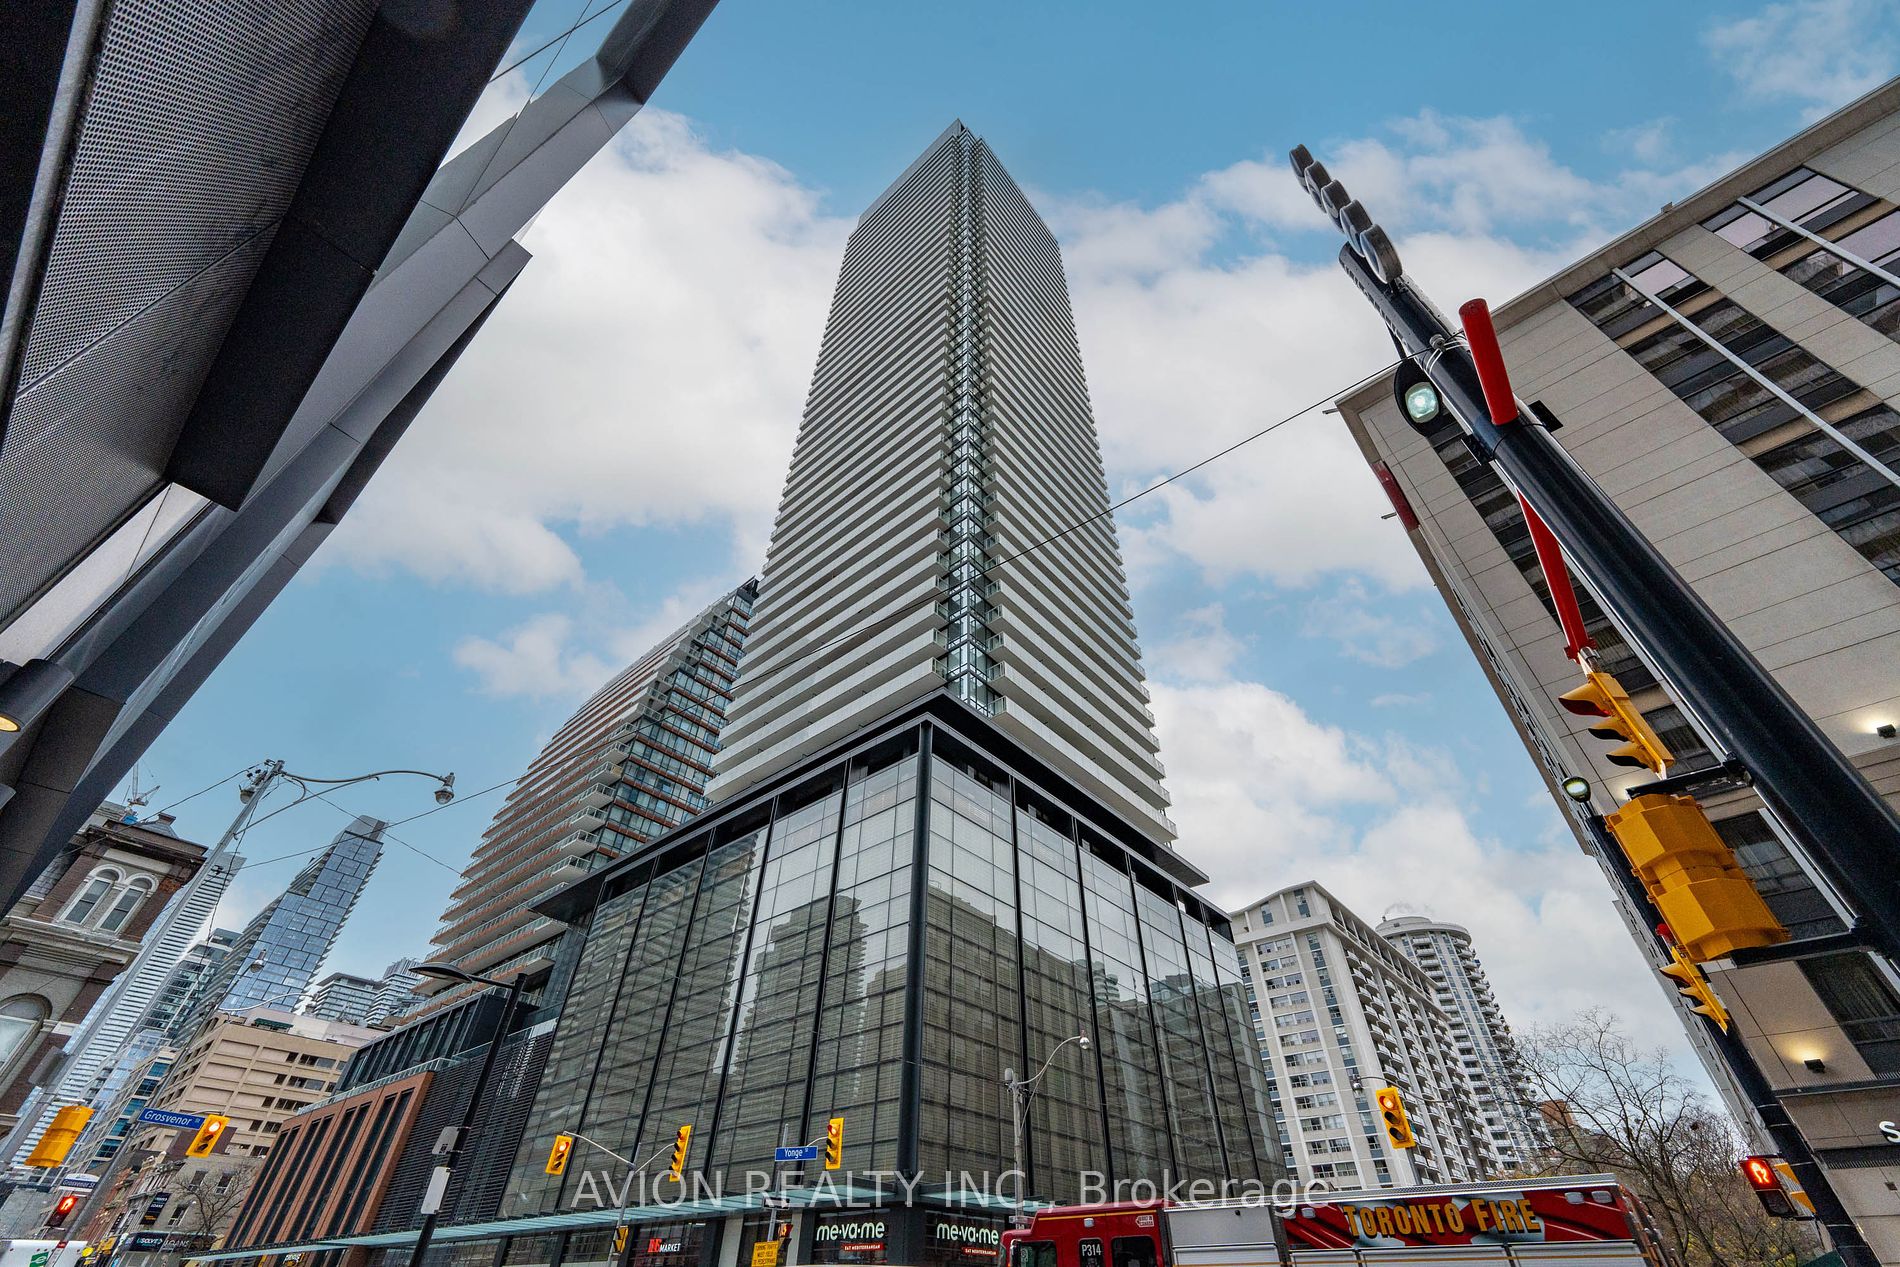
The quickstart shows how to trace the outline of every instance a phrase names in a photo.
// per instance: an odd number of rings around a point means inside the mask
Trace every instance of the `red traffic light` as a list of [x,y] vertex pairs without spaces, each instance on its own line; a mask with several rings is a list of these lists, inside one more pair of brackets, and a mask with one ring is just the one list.
[[60,1228],[80,1202],[80,1195],[76,1193],[68,1193],[59,1197],[47,1218],[46,1225],[50,1228]]
[[1772,1165],[1762,1156],[1749,1156],[1742,1159],[1740,1165],[1744,1176],[1753,1188],[1758,1190],[1775,1189],[1780,1186]]
[[1742,1158],[1740,1164],[1743,1176],[1754,1190],[1766,1213],[1773,1218],[1798,1218],[1803,1217],[1782,1183],[1780,1175],[1772,1161],[1767,1157],[1753,1155]]

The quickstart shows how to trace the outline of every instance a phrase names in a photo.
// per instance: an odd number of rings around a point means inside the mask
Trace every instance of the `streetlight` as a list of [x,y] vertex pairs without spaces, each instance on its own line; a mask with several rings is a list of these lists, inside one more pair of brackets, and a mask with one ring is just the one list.
[[239,788],[238,796],[247,806],[279,778],[296,784],[303,789],[303,795],[296,800],[260,818],[259,822],[322,794],[322,790],[342,787],[379,779],[386,775],[411,775],[434,780],[439,784],[433,795],[438,805],[445,806],[454,800],[454,772],[443,775],[413,769],[389,769],[341,779],[327,779],[293,773],[285,770],[283,761],[271,760],[249,770],[249,779]]
[[1016,1190],[1017,1222],[1023,1218],[1025,1205],[1026,1174],[1024,1170],[1024,1134],[1030,1101],[1039,1088],[1039,1084],[1062,1049],[1071,1043],[1077,1043],[1084,1052],[1090,1048],[1090,1038],[1085,1034],[1076,1034],[1057,1043],[1036,1073],[1025,1079],[1018,1079],[1013,1068],[1005,1068],[1002,1081],[1011,1094],[1014,1156],[1013,1167],[1017,1177]]
[[476,1113],[493,1071],[499,1049],[506,1035],[522,991],[524,974],[517,973],[507,982],[472,974],[452,964],[441,962],[426,962],[412,966],[410,971],[420,976],[507,989],[508,993],[492,1038],[458,1126],[445,1133],[436,1150],[442,1161],[434,1168],[419,1209],[424,1216],[410,1259],[410,1267],[421,1267],[438,1221],[439,1210],[451,1176],[474,1124]]

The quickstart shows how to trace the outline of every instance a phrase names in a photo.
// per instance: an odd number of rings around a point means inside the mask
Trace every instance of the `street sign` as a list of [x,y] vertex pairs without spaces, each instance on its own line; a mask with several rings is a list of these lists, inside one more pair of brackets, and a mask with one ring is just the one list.
[[783,1146],[776,1148],[774,1160],[779,1163],[792,1162],[809,1162],[818,1160],[820,1153],[818,1144],[787,1147]]
[[752,1249],[751,1267],[778,1267],[780,1248],[780,1243],[775,1240],[757,1242]]
[[788,1196],[773,1194],[763,1194],[762,1199],[762,1207],[768,1209],[790,1209],[792,1204]]
[[88,1190],[96,1188],[100,1177],[90,1174],[78,1173],[65,1176],[60,1181],[58,1187]]
[[176,1112],[148,1107],[141,1110],[138,1120],[151,1124],[195,1131],[202,1127],[206,1119],[205,1115]]

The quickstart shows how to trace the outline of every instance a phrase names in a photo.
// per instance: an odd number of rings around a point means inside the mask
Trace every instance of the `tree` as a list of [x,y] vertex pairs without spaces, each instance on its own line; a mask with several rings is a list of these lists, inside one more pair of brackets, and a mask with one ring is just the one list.
[[1735,1124],[1678,1071],[1662,1048],[1642,1049],[1623,1030],[1615,1015],[1590,1009],[1564,1024],[1532,1030],[1519,1045],[1519,1056],[1532,1090],[1545,1103],[1548,1150],[1539,1174],[1609,1172],[1642,1200],[1668,1250],[1686,1267],[1736,1267],[1800,1263],[1820,1251],[1811,1223],[1769,1217],[1738,1169],[1745,1147]]
[[171,1182],[182,1184],[182,1190],[174,1202],[170,1225],[165,1231],[204,1236],[208,1244],[229,1233],[259,1167],[254,1158],[220,1155],[206,1160],[180,1159],[170,1165]]

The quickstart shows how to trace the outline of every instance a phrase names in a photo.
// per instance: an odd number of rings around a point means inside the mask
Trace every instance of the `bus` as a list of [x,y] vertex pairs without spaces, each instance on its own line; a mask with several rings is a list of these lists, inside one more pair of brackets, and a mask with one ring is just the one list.
[[1137,1201],[1045,1208],[1002,1237],[1006,1267],[1454,1267],[1482,1264],[1562,1264],[1566,1267],[1677,1267],[1667,1259],[1638,1201],[1610,1175],[1587,1175],[1420,1187],[1325,1191],[1282,1205],[1250,1200],[1202,1202]]

